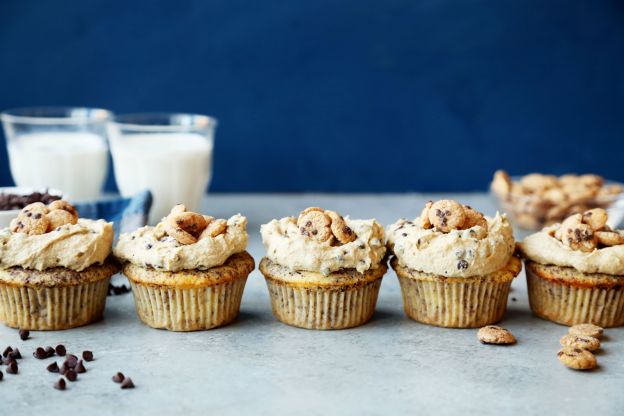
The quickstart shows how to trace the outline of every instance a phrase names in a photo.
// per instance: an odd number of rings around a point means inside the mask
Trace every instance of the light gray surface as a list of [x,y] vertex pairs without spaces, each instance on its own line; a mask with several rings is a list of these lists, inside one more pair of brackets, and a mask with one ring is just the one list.
[[[392,270],[384,277],[375,316],[369,324],[350,330],[324,332],[304,330],[280,324],[273,318],[264,280],[257,270],[249,277],[238,321],[228,327],[196,333],[175,333],[151,329],[141,324],[134,313],[132,294],[109,298],[104,321],[87,327],[59,332],[33,332],[31,340],[21,341],[15,330],[0,326],[0,346],[17,345],[23,353],[19,375],[6,375],[0,383],[0,415],[63,414],[131,414],[142,415],[165,414],[470,414],[531,414],[600,415],[621,414],[624,410],[624,329],[607,330],[597,370],[587,373],[570,371],[557,361],[558,341],[568,328],[532,317],[528,306],[524,272],[514,281],[504,325],[516,335],[519,344],[507,347],[481,345],[476,339],[476,330],[443,329],[419,324],[406,318],[402,311],[400,288]],[[240,211],[249,217],[250,252],[258,262],[263,253],[259,232],[260,224],[274,218],[295,214],[305,206],[318,205],[355,217],[375,217],[386,226],[401,217],[412,218],[419,213],[424,202],[437,196],[427,195],[324,196],[320,195],[209,195],[204,211],[223,218]],[[64,343],[70,352],[93,349],[97,360],[87,364],[88,371],[62,393],[51,388],[58,376],[45,371],[46,365],[55,359],[37,360],[30,355],[37,346]],[[495,210],[488,196],[474,195],[450,195],[490,214]],[[136,390],[121,390],[110,378],[118,370],[134,378]]]

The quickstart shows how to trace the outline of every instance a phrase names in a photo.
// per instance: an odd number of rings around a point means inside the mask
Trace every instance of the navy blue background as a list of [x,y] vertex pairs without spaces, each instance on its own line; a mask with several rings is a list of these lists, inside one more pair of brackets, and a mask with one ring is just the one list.
[[[212,191],[440,191],[485,189],[494,169],[505,168],[515,174],[530,172],[595,172],[623,182],[622,155],[624,148],[624,3],[620,1],[530,0],[429,0],[201,1],[43,0],[39,1],[3,0],[0,4],[0,108],[39,105],[78,105],[106,107],[118,113],[144,111],[178,111],[204,113],[219,118]],[[11,184],[4,145],[0,151],[0,184]]]

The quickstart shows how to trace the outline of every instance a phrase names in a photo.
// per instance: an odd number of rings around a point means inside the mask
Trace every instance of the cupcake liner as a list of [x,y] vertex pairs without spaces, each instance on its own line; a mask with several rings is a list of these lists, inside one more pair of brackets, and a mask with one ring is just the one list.
[[225,325],[233,321],[238,315],[247,275],[222,283],[198,287],[178,288],[171,286],[149,284],[136,282],[129,278],[133,291],[137,314],[142,321],[151,327],[176,331],[193,331],[209,329]]
[[281,322],[298,327],[310,329],[342,329],[354,327],[364,324],[370,320],[374,312],[382,277],[356,286],[348,285],[343,288],[310,286],[297,285],[267,277],[266,280],[271,299],[273,315]]
[[528,265],[526,271],[530,307],[534,314],[540,317],[560,324],[569,325],[584,323],[591,323],[604,327],[615,327],[624,325],[624,287],[620,285],[603,286],[598,284],[593,287],[589,285],[576,285],[571,282],[549,279],[540,276]]
[[60,287],[42,287],[36,288],[25,286],[14,286],[0,283],[0,321],[11,327],[32,330],[56,330],[67,329],[82,326],[100,320],[104,312],[110,277],[95,281],[76,285]]
[[397,273],[401,287],[405,313],[411,318],[419,322],[442,327],[463,328],[471,328],[480,327],[498,322],[502,319],[506,310],[507,300],[512,280],[504,281],[498,281],[485,278],[480,280],[470,279],[466,281],[457,281],[461,279],[444,279],[418,278]]

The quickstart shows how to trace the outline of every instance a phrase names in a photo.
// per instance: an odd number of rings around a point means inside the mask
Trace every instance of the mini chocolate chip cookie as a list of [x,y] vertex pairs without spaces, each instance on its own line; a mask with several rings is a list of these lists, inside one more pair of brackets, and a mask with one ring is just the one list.
[[458,229],[464,224],[466,217],[462,205],[455,201],[451,200],[439,200],[432,205],[428,212],[428,218],[432,225],[442,232],[448,232],[452,230]]
[[207,238],[213,238],[217,236],[226,232],[227,228],[227,221],[224,219],[213,219],[208,224],[208,225],[200,235],[198,239]]
[[507,345],[516,343],[516,339],[510,331],[504,328],[497,326],[493,325],[489,325],[478,329],[477,337],[482,343],[486,344]]
[[612,246],[624,244],[624,235],[621,234],[615,231],[596,231],[595,236],[598,243],[607,246]]
[[579,370],[589,370],[594,368],[598,365],[595,356],[589,351],[585,349],[565,346],[558,352],[557,356],[560,362],[572,369]]
[[574,335],[568,334],[563,336],[560,340],[560,344],[564,347],[569,347],[585,349],[589,351],[594,351],[600,348],[600,341],[596,338],[591,336],[585,335]]
[[77,224],[77,216],[74,216],[71,212],[64,210],[60,209],[56,209],[50,211],[46,216],[49,221],[47,232],[53,231],[57,228],[67,224]]
[[594,231],[598,231],[603,229],[607,223],[608,217],[606,210],[599,208],[596,208],[586,211],[582,214],[582,222],[589,225]]
[[331,224],[331,220],[324,212],[316,210],[311,210],[308,208],[307,212],[299,217],[297,224],[300,230],[301,234],[319,242],[323,242],[327,241],[332,237]]
[[357,237],[353,231],[346,223],[344,219],[341,215],[334,211],[326,210],[325,213],[331,220],[331,230],[333,234],[340,243],[346,244],[356,240]]
[[464,222],[461,228],[463,229],[467,229],[471,228],[475,226],[480,226],[486,230],[488,229],[488,225],[487,221],[482,213],[466,205],[463,205],[465,217],[466,217]]
[[573,326],[569,328],[568,332],[572,335],[584,335],[593,337],[599,339],[602,337],[604,330],[602,327],[589,323],[579,324]]
[[78,215],[78,213],[76,209],[73,205],[68,202],[64,200],[58,200],[51,202],[48,206],[49,211],[60,210],[65,211],[69,213],[74,217],[75,217],[77,221]]

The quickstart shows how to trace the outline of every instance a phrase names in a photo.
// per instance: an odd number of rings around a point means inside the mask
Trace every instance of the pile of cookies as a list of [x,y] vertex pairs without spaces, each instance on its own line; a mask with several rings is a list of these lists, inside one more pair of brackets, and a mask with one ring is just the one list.
[[623,186],[615,184],[605,184],[603,178],[597,175],[564,175],[560,177],[535,173],[524,176],[517,180],[512,181],[507,172],[500,170],[495,173],[491,186],[492,191],[498,196],[505,210],[513,216],[518,225],[530,229],[539,229],[546,225],[561,221],[566,217],[575,213],[581,213],[591,208],[599,207],[606,208],[610,206],[624,190]]
[[562,223],[559,229],[554,232],[554,237],[558,239],[565,245],[575,250],[579,250],[585,252],[590,252],[600,246],[611,246],[624,244],[624,234],[617,230],[613,230],[607,225],[608,215],[604,209],[600,208],[597,208],[586,211],[581,214],[575,214],[565,219]]
[[11,231],[17,233],[24,233],[30,235],[38,235],[53,231],[62,226],[68,224],[76,224],[78,220],[78,214],[74,206],[64,200],[56,200],[47,205],[40,202],[35,202],[24,207],[20,212],[17,217],[12,220],[10,224]]
[[480,226],[487,231],[488,227],[487,221],[481,212],[479,212],[467,205],[463,205],[453,200],[440,200],[435,202],[429,201],[425,206],[419,217],[420,225],[424,229],[434,228],[438,231],[447,233],[453,230],[463,230],[471,228],[475,226]]
[[337,212],[316,207],[309,207],[301,212],[297,220],[297,225],[301,234],[314,240],[320,242],[325,242],[342,244],[346,244],[355,241],[357,237],[351,228],[346,223],[343,217]]
[[213,238],[227,231],[227,221],[224,219],[216,219],[213,217],[187,211],[186,207],[181,204],[174,206],[168,216],[163,220],[164,230],[167,234],[183,245],[193,244],[204,238]]
[[601,346],[600,339],[603,334],[603,328],[592,324],[578,324],[569,328],[569,332],[560,339],[560,343],[563,348],[557,353],[558,360],[571,369],[580,370],[589,370],[597,367],[597,361],[594,352],[598,350]]

